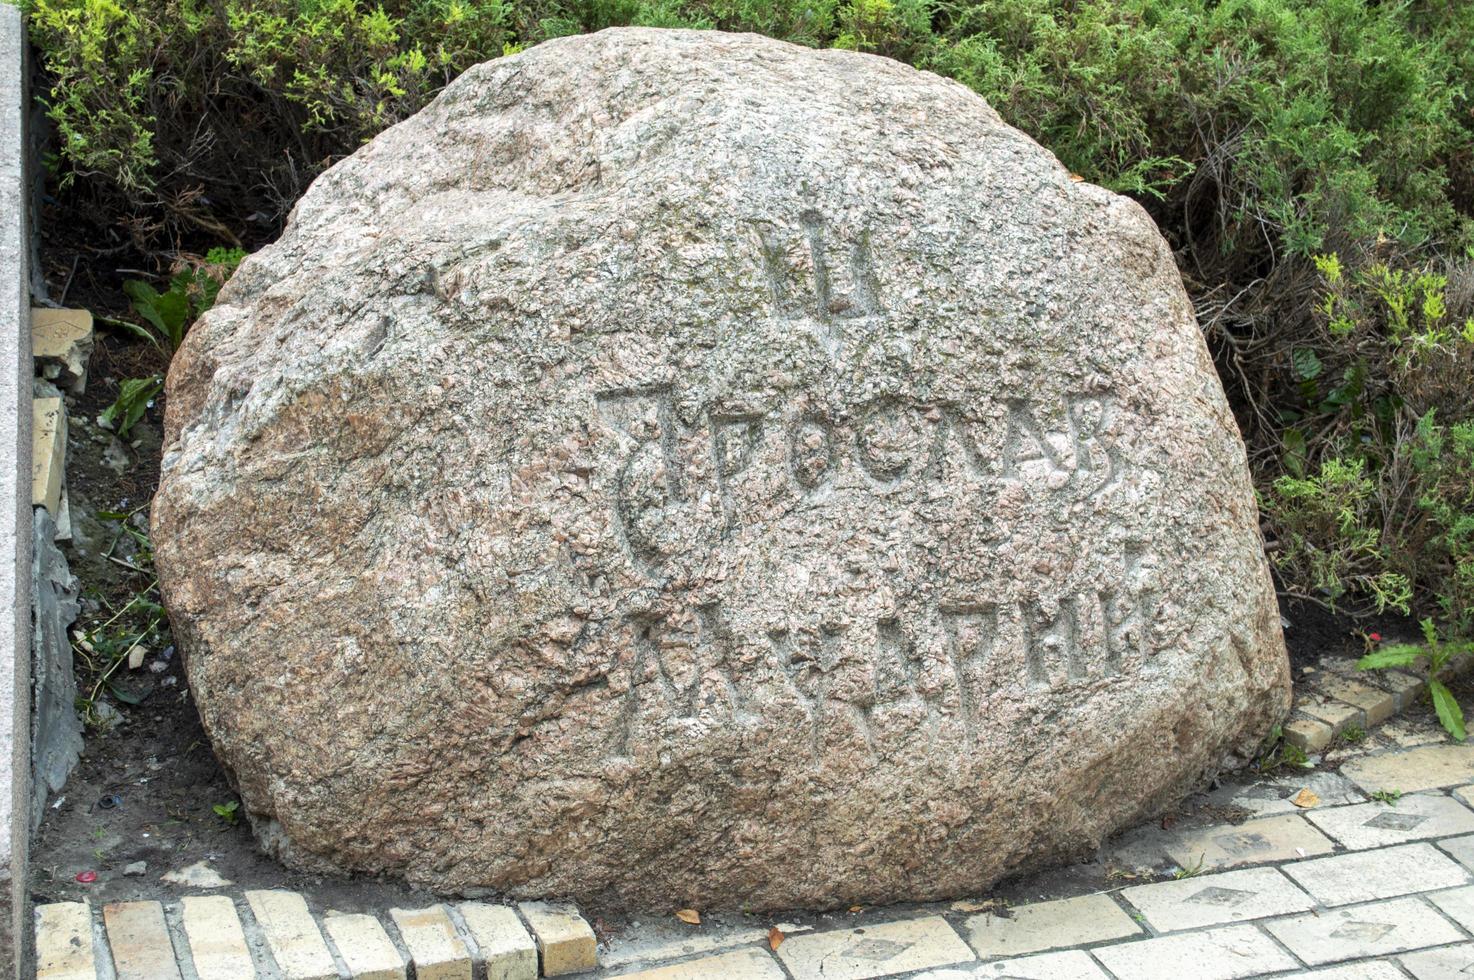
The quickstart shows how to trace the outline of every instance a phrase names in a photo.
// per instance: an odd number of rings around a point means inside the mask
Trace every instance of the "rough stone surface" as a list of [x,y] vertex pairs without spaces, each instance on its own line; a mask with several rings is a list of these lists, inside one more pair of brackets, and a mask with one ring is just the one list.
[[1246,756],[1288,708],[1288,669],[1241,442],[1167,247],[1137,204],[1082,182],[963,87],[880,58],[732,35],[635,29],[556,40],[470,70],[418,116],[386,132],[314,183],[281,240],[248,259],[172,362],[162,483],[152,511],[158,570],[204,723],[264,842],[295,867],[395,874],[446,892],[488,886],[517,897],[557,895],[647,909],[812,906],[968,895],[1002,875],[1092,850],[1108,833],[1167,805],[1236,752]]
[[60,792],[83,750],[82,723],[75,706],[77,691],[71,644],[67,631],[78,615],[79,580],[70,572],[64,553],[55,545],[56,525],[45,508],[35,508],[33,515],[32,619],[33,681],[32,747],[34,768],[31,809],[32,824],[39,825],[47,794]]

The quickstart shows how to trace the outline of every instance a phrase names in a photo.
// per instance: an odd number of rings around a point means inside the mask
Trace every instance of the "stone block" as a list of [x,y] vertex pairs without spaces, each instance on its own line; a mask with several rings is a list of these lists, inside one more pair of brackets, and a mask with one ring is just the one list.
[[1395,805],[1379,802],[1306,811],[1306,817],[1324,832],[1352,851],[1432,838],[1474,833],[1474,812],[1453,799],[1439,795],[1410,794],[1402,796]]
[[682,962],[654,967],[632,973],[616,974],[625,980],[713,980],[718,977],[724,980],[785,980],[786,975],[773,958],[761,949],[744,949]]
[[1406,895],[1423,891],[1464,886],[1473,880],[1466,869],[1426,842],[1332,856],[1286,865],[1282,870],[1325,906],[1338,906]]
[[95,957],[91,909],[84,903],[57,903],[38,906],[35,911],[35,933],[34,937],[36,980],[97,980],[97,965]]
[[1235,925],[1092,949],[1092,955],[1117,977],[1128,977],[1132,980],[1180,980],[1187,975],[1196,980],[1232,980],[1293,969],[1299,965],[1273,941],[1251,925]]
[[1243,865],[1295,860],[1315,855],[1332,853],[1334,844],[1297,813],[1249,820],[1239,825],[1221,825],[1178,832],[1167,846],[1167,853],[1181,868],[1189,870],[1214,870]]
[[76,709],[77,690],[69,628],[77,617],[80,583],[71,573],[64,555],[55,543],[55,524],[45,508],[34,508],[32,546],[32,717],[31,722],[33,766],[31,817],[33,825],[39,825],[48,793],[60,793],[83,748],[82,722]]
[[[407,973],[403,955],[395,945],[377,918],[366,914],[325,915],[321,925],[330,938],[354,980],[404,980]],[[499,980],[493,975],[492,980]]]
[[1023,954],[1120,938],[1142,933],[1141,927],[1107,895],[1098,894],[1021,906],[1010,909],[1006,915],[984,913],[970,917],[963,923],[963,931],[971,946],[984,958],[1019,956]]
[[476,947],[475,958],[482,965],[488,980],[536,980],[539,967],[537,945],[512,908],[476,902],[463,902],[456,906]]
[[420,909],[391,908],[389,913],[411,958],[417,980],[472,980],[472,958],[464,942],[457,933],[456,926],[443,906],[438,905]]
[[543,975],[549,977],[590,971],[598,967],[596,936],[574,906],[547,902],[523,902],[518,907],[530,928],[537,946]]
[[937,915],[858,928],[806,934],[786,939],[775,952],[793,975],[799,977],[822,977],[826,980],[862,980],[975,960],[973,953],[945,920]]
[[285,980],[338,980],[339,974],[331,953],[304,898],[299,894],[283,890],[251,890],[244,892],[247,902],[259,928]]
[[186,896],[181,899],[180,920],[193,968],[198,980],[238,980],[254,976],[255,969],[238,914],[233,901],[225,896]]
[[1296,700],[1295,709],[1302,714],[1322,722],[1330,727],[1334,735],[1338,735],[1347,729],[1353,727],[1365,729],[1367,722],[1365,713],[1361,708],[1334,699],[1317,696],[1311,696]]
[[64,401],[59,397],[41,397],[32,400],[32,505],[46,508],[53,516],[58,515],[65,477],[65,464],[67,437],[67,425]]
[[1307,754],[1314,754],[1323,751],[1330,743],[1334,735],[1332,727],[1324,721],[1304,715],[1297,715],[1285,722],[1282,729],[1285,740]]
[[1077,950],[1070,951],[1043,953],[1014,959],[993,961],[983,964],[964,967],[952,967],[929,971],[916,975],[913,980],[1111,980],[1087,953]]
[[30,310],[31,322],[32,352],[39,375],[79,395],[85,391],[88,363],[93,347],[93,316],[88,310],[35,307]]
[[1428,907],[1413,897],[1345,909],[1334,909],[1268,921],[1264,927],[1305,963],[1316,966],[1343,960],[1375,957],[1458,941],[1464,938],[1463,934],[1447,921],[1429,911]]
[[154,901],[105,904],[103,911],[106,933],[117,980],[180,980],[181,975],[176,964],[174,950],[161,904]]
[[1271,868],[1255,868],[1132,887],[1123,890],[1120,895],[1139,910],[1153,929],[1163,933],[1309,911],[1315,907],[1315,901],[1278,871]]
[[1398,791],[1409,793],[1457,786],[1474,782],[1474,744],[1444,742],[1436,744],[1392,750],[1349,760],[1341,766],[1341,773],[1369,793],[1379,791]]
[[1344,703],[1363,711],[1366,726],[1377,725],[1391,717],[1397,709],[1397,699],[1393,693],[1356,679],[1324,675],[1315,684],[1316,690],[1322,695]]
[[1397,711],[1402,711],[1415,702],[1426,689],[1426,683],[1422,678],[1406,671],[1395,670],[1366,671],[1365,679],[1369,682],[1393,694]]
[[1461,943],[1436,949],[1429,949],[1400,956],[1398,962],[1417,980],[1465,980],[1474,974],[1474,943]]

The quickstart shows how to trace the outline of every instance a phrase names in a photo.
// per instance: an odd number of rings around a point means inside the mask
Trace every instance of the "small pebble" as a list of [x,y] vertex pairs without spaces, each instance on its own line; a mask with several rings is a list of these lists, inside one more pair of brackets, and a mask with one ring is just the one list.
[[147,861],[138,861],[129,864],[124,868],[123,873],[126,876],[137,877],[145,875],[147,871]]

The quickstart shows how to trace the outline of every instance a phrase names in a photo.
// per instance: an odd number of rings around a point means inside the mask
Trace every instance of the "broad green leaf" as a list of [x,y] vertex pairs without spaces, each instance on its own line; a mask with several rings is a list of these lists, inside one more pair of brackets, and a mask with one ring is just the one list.
[[1403,644],[1388,647],[1365,656],[1358,660],[1357,667],[1362,670],[1369,670],[1411,666],[1426,653],[1421,646]]
[[1429,679],[1429,688],[1437,715],[1444,728],[1458,741],[1465,741],[1466,734],[1462,709],[1448,688],[1441,681]]
[[1309,348],[1295,348],[1292,353],[1292,363],[1297,376],[1304,381],[1314,380],[1321,374],[1323,366],[1315,352]]

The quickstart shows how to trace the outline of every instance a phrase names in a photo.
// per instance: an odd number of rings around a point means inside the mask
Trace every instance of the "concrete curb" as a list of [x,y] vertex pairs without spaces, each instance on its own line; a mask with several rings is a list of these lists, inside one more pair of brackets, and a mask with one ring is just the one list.
[[0,770],[0,967],[0,977],[26,977],[31,930],[26,899],[31,808],[30,703],[31,624],[31,407],[33,370],[30,339],[30,238],[27,221],[29,190],[26,178],[26,45],[22,13],[14,4],[0,0],[0,366],[0,418],[4,419],[4,444],[0,457],[12,460],[0,468],[0,553],[0,605],[6,610],[0,621],[0,748],[10,764]]

